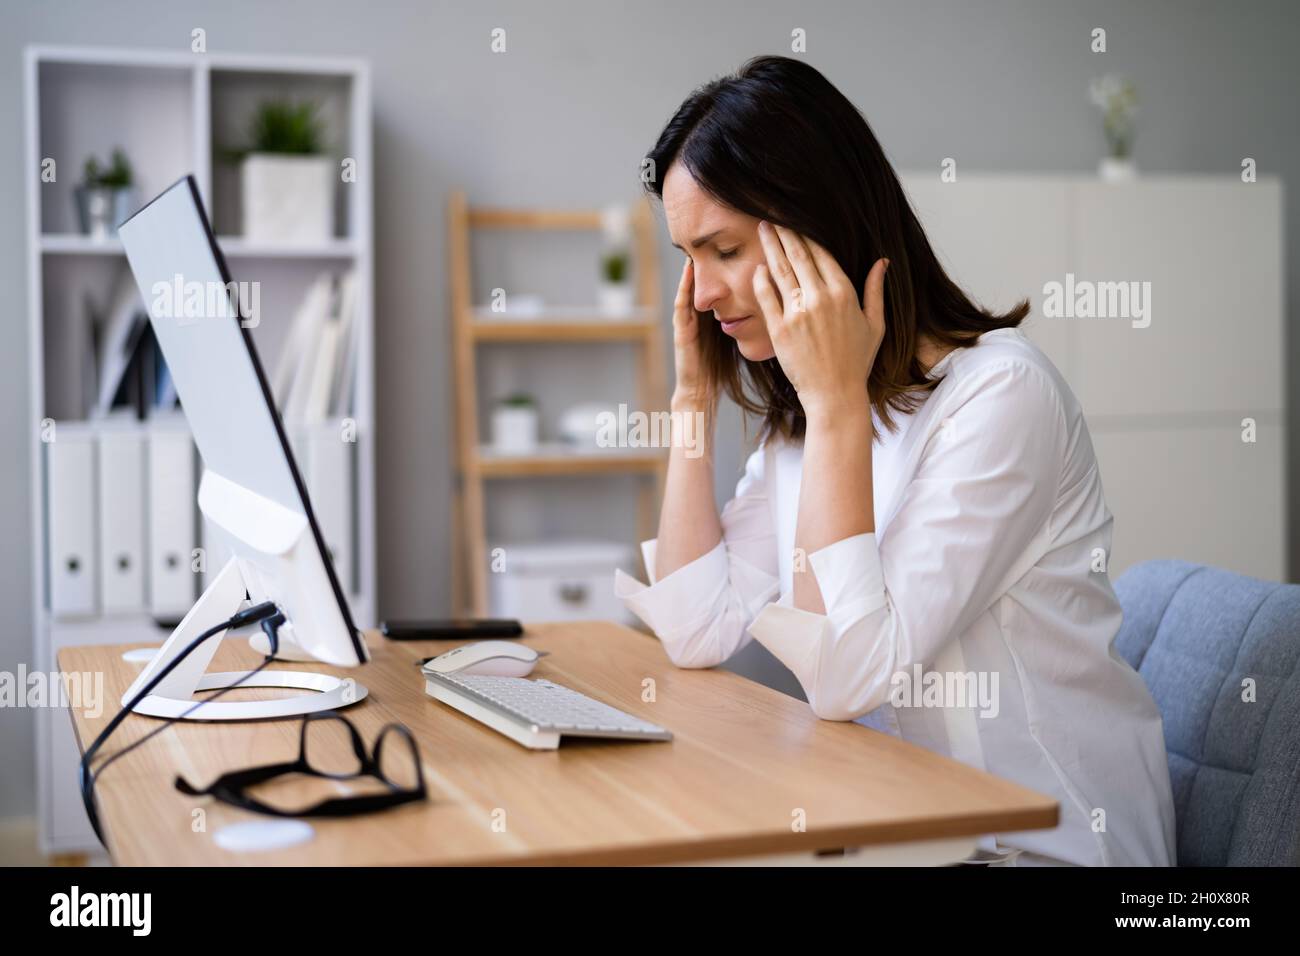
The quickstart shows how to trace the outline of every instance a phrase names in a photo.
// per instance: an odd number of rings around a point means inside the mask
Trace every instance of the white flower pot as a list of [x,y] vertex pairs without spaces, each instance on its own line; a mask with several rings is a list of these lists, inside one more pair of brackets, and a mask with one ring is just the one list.
[[615,422],[619,420],[618,409],[604,404],[587,402],[579,404],[565,411],[559,420],[559,437],[567,444],[584,451],[596,451],[612,443],[612,447],[627,447],[627,436],[621,428],[616,429],[614,436],[607,434],[608,429],[602,426],[605,416],[612,416]]
[[1117,183],[1134,181],[1138,174],[1137,166],[1134,160],[1127,158],[1106,157],[1099,163],[1099,176],[1103,182]]
[[496,408],[492,414],[492,446],[499,452],[507,454],[527,454],[535,450],[538,444],[539,419],[536,407],[502,405]]
[[251,240],[275,243],[324,243],[333,237],[334,165],[329,157],[253,153],[244,160],[241,168],[242,190],[243,236]]
[[598,305],[601,312],[610,315],[618,317],[630,315],[634,309],[634,291],[631,282],[613,283],[606,281],[601,281],[598,290]]
[[81,232],[98,242],[117,235],[117,226],[131,216],[138,207],[137,191],[134,187],[116,188],[99,188],[80,186],[74,191]]

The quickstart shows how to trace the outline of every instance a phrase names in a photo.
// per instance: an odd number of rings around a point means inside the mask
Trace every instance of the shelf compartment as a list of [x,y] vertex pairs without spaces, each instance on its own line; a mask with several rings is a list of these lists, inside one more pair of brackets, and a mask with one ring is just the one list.
[[637,473],[656,473],[666,462],[666,453],[659,449],[616,449],[589,451],[577,450],[560,443],[542,443],[536,452],[526,455],[506,454],[498,452],[489,446],[479,446],[474,466],[484,478],[529,477]]
[[195,167],[196,156],[192,138],[195,122],[193,68],[159,64],[115,64],[40,60],[36,69],[39,84],[37,137],[40,161],[54,160],[57,178],[39,185],[40,228],[47,233],[73,232],[78,225],[73,191],[82,180],[84,162],[91,154],[106,164],[114,147],[123,148],[133,168],[137,198],[143,202]]
[[653,323],[642,321],[601,321],[556,319],[526,319],[503,321],[478,321],[467,324],[475,341],[544,342],[641,340],[655,329]]
[[[227,258],[309,259],[348,259],[358,256],[358,245],[351,239],[342,238],[315,244],[250,242],[239,236],[217,236],[217,243]],[[121,242],[118,238],[98,239],[75,233],[44,234],[40,240],[40,248],[43,254],[60,255],[89,255],[122,256],[124,252]]]

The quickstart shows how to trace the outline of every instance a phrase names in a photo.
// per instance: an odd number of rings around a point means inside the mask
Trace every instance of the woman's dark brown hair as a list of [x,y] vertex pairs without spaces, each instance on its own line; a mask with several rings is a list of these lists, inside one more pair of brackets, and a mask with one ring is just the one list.
[[[882,423],[892,430],[891,412],[909,413],[939,381],[928,377],[916,354],[921,335],[941,346],[965,347],[990,330],[1017,326],[1029,312],[1027,299],[1000,316],[981,308],[951,280],[936,257],[885,154],[862,113],[817,70],[803,61],[777,56],[759,56],[748,61],[736,74],[718,79],[692,92],[668,123],[648,157],[653,163],[646,189],[662,199],[663,175],[679,160],[704,191],[726,207],[785,226],[820,243],[833,255],[861,296],[867,274],[877,258],[889,258],[885,292],[885,334],[867,382],[871,402]],[[735,341],[711,321],[700,322],[702,357],[711,387],[724,390],[746,413],[762,417],[764,436],[802,437],[806,422],[797,395],[775,358],[756,363],[742,358]]]

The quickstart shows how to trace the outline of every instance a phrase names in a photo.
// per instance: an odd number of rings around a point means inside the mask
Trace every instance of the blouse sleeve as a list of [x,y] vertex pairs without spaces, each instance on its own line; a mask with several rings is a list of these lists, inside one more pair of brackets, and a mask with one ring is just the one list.
[[807,556],[827,608],[824,616],[793,608],[790,595],[761,609],[749,632],[792,670],[800,682],[816,715],[827,720],[853,720],[888,701],[893,674],[929,664],[1038,561],[1050,538],[1050,521],[1068,440],[1066,415],[1056,386],[1043,370],[1021,363],[1003,363],[980,375],[978,383],[960,383],[941,425],[935,429],[881,541],[871,532],[847,537]]
[[762,607],[776,597],[779,590],[775,536],[765,474],[764,447],[751,454],[733,497],[721,512],[722,538],[713,549],[660,580],[655,580],[656,539],[641,544],[649,586],[618,570],[615,575],[615,594],[659,637],[672,661],[679,666],[696,668],[711,667],[727,659],[752,639],[745,629]]

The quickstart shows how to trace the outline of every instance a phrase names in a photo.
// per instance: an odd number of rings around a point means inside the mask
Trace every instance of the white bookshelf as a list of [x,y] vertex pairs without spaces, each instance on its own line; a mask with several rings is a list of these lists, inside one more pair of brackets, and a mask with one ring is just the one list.
[[[357,59],[218,54],[103,48],[35,46],[25,50],[25,172],[27,193],[30,408],[32,425],[31,516],[35,619],[33,669],[51,672],[60,647],[94,643],[161,642],[167,633],[146,613],[55,617],[49,610],[42,420],[75,421],[84,402],[81,372],[90,343],[90,319],[83,302],[88,294],[102,301],[126,261],[117,240],[98,241],[78,233],[73,194],[86,155],[106,156],[120,145],[132,161],[139,201],[145,202],[184,175],[193,174],[235,280],[259,280],[262,286],[262,321],[252,334],[264,366],[273,368],[294,310],[310,283],[323,271],[355,270],[358,284],[357,374],[353,414],[356,429],[352,572],[347,591],[357,626],[373,626],[376,614],[373,271],[370,89],[367,63]],[[259,100],[270,95],[318,102],[330,156],[356,159],[357,181],[336,185],[334,237],[322,243],[285,245],[249,242],[239,235],[239,176],[220,151],[243,144],[248,117]],[[65,712],[47,706],[37,717],[38,811],[43,852],[74,853],[97,849],[75,787],[77,750]],[[55,181],[42,181],[42,160],[56,160]]]
[[[350,237],[342,237],[316,244],[251,242],[242,236],[218,235],[217,242],[227,259],[252,258],[318,260],[349,260],[359,258],[360,251],[356,241]],[[39,241],[41,253],[48,255],[86,255],[123,256],[121,241],[115,238],[97,239],[78,234],[41,234]]]

